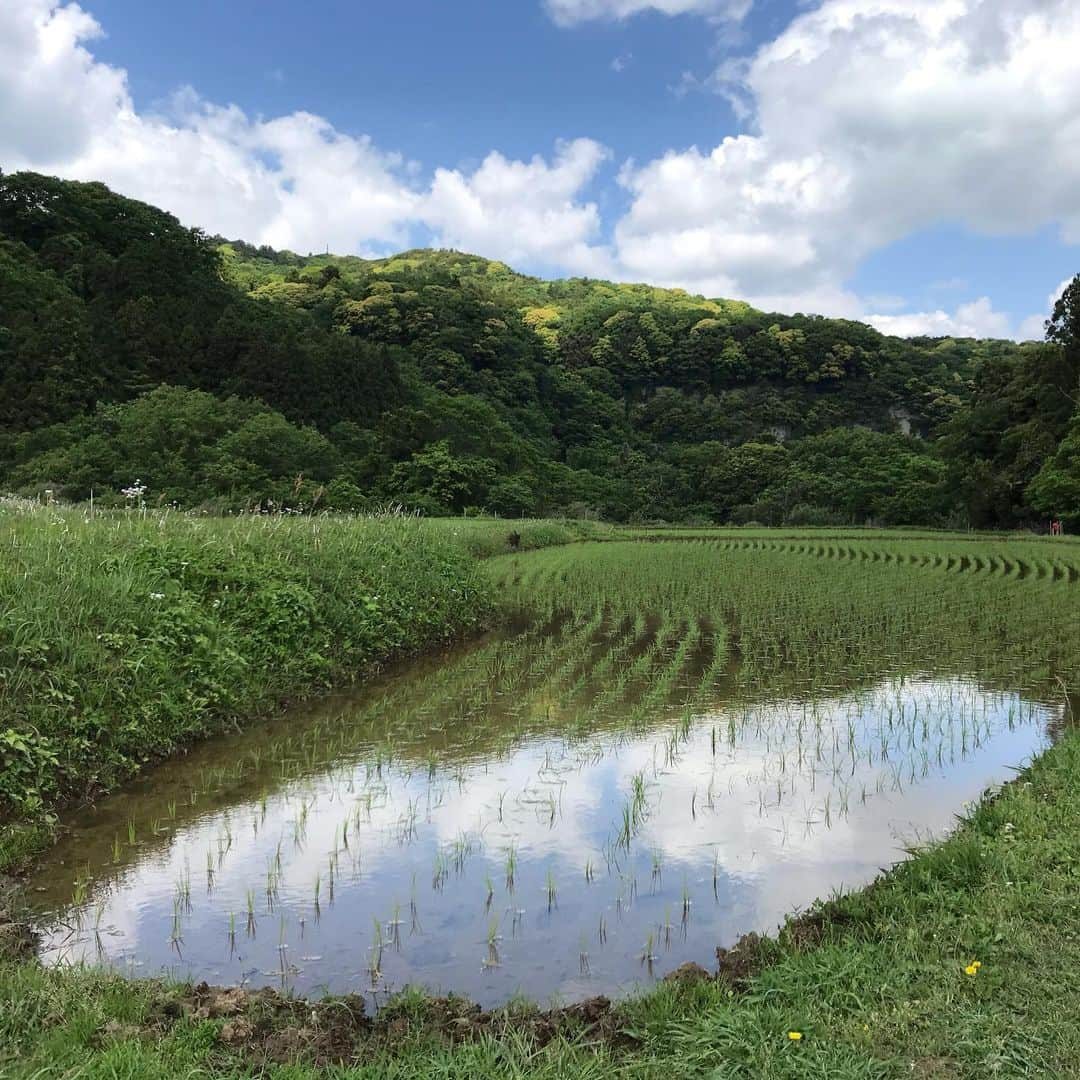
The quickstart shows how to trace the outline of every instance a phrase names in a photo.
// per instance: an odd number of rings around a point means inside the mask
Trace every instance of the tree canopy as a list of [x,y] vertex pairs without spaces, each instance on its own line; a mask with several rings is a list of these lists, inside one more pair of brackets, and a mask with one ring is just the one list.
[[138,476],[153,499],[189,506],[313,505],[358,508],[394,501],[432,514],[477,509],[516,515],[588,510],[615,520],[726,521],[845,521],[1012,526],[1049,513],[1077,519],[1080,376],[1080,278],[1064,291],[1041,343],[888,337],[854,321],[761,312],[740,301],[689,295],[681,290],[585,279],[547,281],[515,273],[503,264],[454,251],[413,250],[387,259],[300,255],[207,236],[159,210],[93,185],[19,172],[0,176],[0,483],[30,494],[47,486],[68,497],[116,498]]

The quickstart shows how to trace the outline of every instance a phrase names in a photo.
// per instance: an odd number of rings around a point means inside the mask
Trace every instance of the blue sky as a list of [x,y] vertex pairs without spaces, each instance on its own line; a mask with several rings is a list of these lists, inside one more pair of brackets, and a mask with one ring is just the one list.
[[22,0],[0,7],[0,164],[95,179],[173,210],[187,223],[274,246],[378,254],[421,243],[444,244],[503,259],[525,271],[645,280],[749,300],[761,306],[867,318],[889,331],[1036,335],[1055,291],[1080,268],[1080,152],[1073,117],[1080,115],[1080,13],[1060,0],[818,0],[416,0],[405,5],[336,0],[313,6],[271,0],[148,4],[131,0]]
[[[328,117],[340,131],[371,135],[380,146],[397,149],[429,166],[476,163],[494,147],[513,158],[527,158],[560,138],[599,137],[620,159],[652,157],[675,145],[713,144],[737,126],[729,106],[711,94],[674,94],[685,70],[705,77],[715,63],[719,44],[694,14],[671,17],[647,11],[632,20],[587,22],[570,29],[557,26],[540,3],[527,0],[417,0],[397,4],[333,1],[319,6],[317,18],[310,6],[279,2],[148,4],[134,0],[89,0],[87,5],[109,35],[94,46],[95,56],[127,69],[135,103],[144,109],[188,83],[210,101],[236,103],[252,114],[280,115],[302,108]],[[729,33],[734,49],[760,26],[775,24],[775,16],[764,11]],[[795,5],[769,5],[789,18]]]

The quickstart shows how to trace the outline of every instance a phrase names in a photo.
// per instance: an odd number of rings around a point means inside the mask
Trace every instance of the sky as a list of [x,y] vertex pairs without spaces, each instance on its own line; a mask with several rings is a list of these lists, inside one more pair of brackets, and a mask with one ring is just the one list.
[[270,0],[84,0],[0,0],[0,166],[105,183],[216,234],[295,250],[380,255],[415,246],[453,246],[544,276],[584,275],[681,287],[710,296],[743,299],[770,310],[866,319],[886,332],[1037,338],[1056,296],[1080,266],[1080,5],[1073,0],[621,0],[324,0],[316,5]]

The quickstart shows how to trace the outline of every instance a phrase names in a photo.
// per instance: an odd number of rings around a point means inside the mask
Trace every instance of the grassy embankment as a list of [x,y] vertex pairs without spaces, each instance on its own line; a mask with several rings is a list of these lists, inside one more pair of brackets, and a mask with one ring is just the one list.
[[[478,1036],[468,1021],[431,1022],[436,1010],[413,998],[372,1031],[350,1014],[348,1000],[296,1007],[251,999],[236,1016],[228,1003],[198,1011],[185,989],[91,973],[45,971],[32,964],[0,964],[0,1074],[15,1077],[238,1077],[260,1073],[288,1080],[312,1077],[646,1077],[1062,1077],[1079,1075],[1080,937],[1075,909],[1080,876],[1080,740],[1074,735],[1057,746],[996,800],[982,805],[951,839],[905,864],[879,885],[827,905],[820,919],[802,920],[775,940],[752,947],[728,979],[666,985],[617,1009],[598,1030],[578,1032],[567,1017],[564,1031],[541,1047],[543,1023],[493,1018]],[[276,1064],[265,1056],[354,1054],[357,1062],[325,1072],[312,1063]],[[475,1036],[452,1046],[446,1028]],[[233,1046],[238,1034],[258,1037],[253,1045]]]
[[511,541],[521,549],[578,540],[592,528],[545,522],[457,521],[424,522],[409,518],[343,519],[260,518],[218,519],[131,512],[86,519],[82,510],[62,510],[9,501],[0,506],[0,872],[15,867],[47,838],[51,809],[59,803],[111,789],[150,760],[173,753],[191,742],[361,675],[389,659],[419,651],[474,630],[492,611],[492,585],[477,569],[476,556],[509,550]]
[[[190,989],[96,973],[43,971],[32,963],[0,962],[0,1075],[35,1077],[240,1077],[259,1070],[289,1080],[316,1075],[312,1056],[350,1059],[332,1074],[342,1077],[782,1077],[993,1076],[1056,1077],[1080,1075],[1078,888],[1080,877],[1080,738],[1071,733],[1000,796],[977,809],[952,838],[898,868],[877,886],[827,905],[817,917],[795,921],[774,941],[747,944],[719,980],[667,984],[604,1015],[597,1026],[579,1029],[575,1016],[475,1019],[411,997],[372,1026],[357,1020],[347,999],[299,1006],[266,998],[193,1009]],[[344,534],[314,547],[311,523],[270,523],[258,559],[233,523],[209,525],[204,567],[228,549],[229,567],[250,557],[270,575],[314,591],[311,575],[338,590],[350,575],[319,577],[312,565],[330,551],[369,575],[377,565],[399,589],[414,589],[400,574],[427,572],[417,550],[444,552],[442,565],[468,577],[471,567],[451,523],[441,523],[418,544],[415,533],[394,552],[369,534],[367,563]],[[75,524],[60,519],[56,536],[37,537],[39,523],[11,522],[4,552],[17,551],[16,537],[31,545],[18,572],[38,581],[37,592],[17,593],[23,611],[37,610],[53,586],[51,627],[76,626],[97,642],[95,620],[131,621],[144,606],[119,599],[140,596],[160,578],[134,577],[137,589],[95,595],[94,605],[76,592],[55,596],[56,567],[85,566],[71,586],[111,557],[133,565],[119,538],[145,524],[113,522],[112,542],[97,541],[76,559]],[[260,687],[265,668],[248,677],[266,707],[295,690]],[[229,721],[230,712],[202,713],[206,731]],[[122,678],[133,701],[158,702]],[[146,542],[146,551],[173,550],[160,537]],[[132,767],[100,757],[120,778]],[[51,666],[70,672],[67,647]],[[11,611],[11,577],[5,577],[5,611]],[[317,670],[309,689],[335,672]],[[453,608],[466,623],[477,611]],[[419,637],[399,647],[420,647]]]

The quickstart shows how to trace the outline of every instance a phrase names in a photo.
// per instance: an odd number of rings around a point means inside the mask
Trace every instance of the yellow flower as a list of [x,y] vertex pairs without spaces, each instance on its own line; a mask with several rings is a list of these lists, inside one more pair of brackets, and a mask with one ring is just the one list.
[[788,1031],[788,1039],[791,1041],[797,1041],[801,1040],[803,1036],[801,1032],[797,1031]]
[[973,962],[964,968],[965,973],[969,976],[975,976],[978,972],[980,965],[978,962]]

